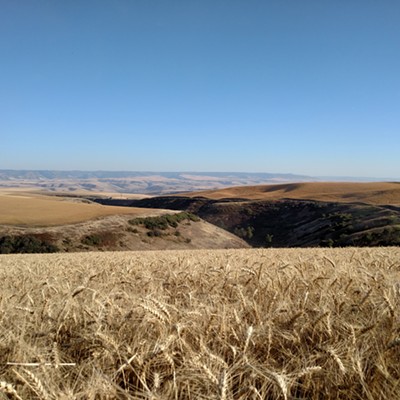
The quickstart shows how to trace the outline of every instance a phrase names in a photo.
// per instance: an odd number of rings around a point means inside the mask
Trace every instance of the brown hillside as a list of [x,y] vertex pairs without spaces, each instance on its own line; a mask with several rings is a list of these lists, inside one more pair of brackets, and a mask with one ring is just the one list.
[[32,227],[39,226],[52,226],[82,222],[102,217],[114,215],[126,215],[139,216],[158,215],[162,212],[158,210],[141,209],[122,207],[108,207],[86,201],[86,202],[81,199],[65,198],[51,196],[47,196],[15,190],[16,191],[0,191],[0,225],[9,225],[28,226]]
[[342,182],[308,182],[306,183],[297,183],[270,185],[248,186],[233,187],[225,189],[202,191],[182,194],[182,196],[191,197],[202,196],[212,199],[235,198],[241,198],[255,200],[305,199],[309,200],[341,202],[360,202],[377,205],[381,204],[390,205],[400,205],[400,182],[382,182],[364,183]]
[[[148,229],[141,225],[133,225],[128,222],[135,219],[135,215],[113,215],[77,223],[57,226],[33,227],[0,226],[0,255],[2,251],[1,243],[6,237],[18,238],[22,237],[41,240],[48,244],[55,245],[60,252],[93,251],[145,250],[210,249],[246,248],[250,247],[244,240],[214,225],[201,220],[195,221],[185,220],[173,227],[169,227],[164,230],[156,230],[152,232]],[[166,214],[161,210],[154,210],[160,214]],[[19,249],[15,252],[26,252]]]

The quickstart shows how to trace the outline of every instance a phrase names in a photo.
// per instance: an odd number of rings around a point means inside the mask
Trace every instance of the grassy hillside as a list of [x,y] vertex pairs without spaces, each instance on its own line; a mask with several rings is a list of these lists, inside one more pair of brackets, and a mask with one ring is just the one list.
[[205,197],[211,199],[220,199],[237,198],[257,200],[271,200],[294,199],[312,200],[328,202],[361,202],[369,204],[382,205],[400,205],[400,182],[373,182],[369,183],[347,182],[307,182],[303,183],[296,183],[272,185],[246,186],[242,186],[216,190],[202,191],[182,194],[186,197]]
[[[0,254],[11,253],[43,253],[64,251],[131,250],[190,249],[205,248],[244,248],[249,247],[247,243],[238,237],[193,216],[169,210],[125,207],[109,207],[97,204],[82,198],[69,198],[41,195],[19,191],[7,192],[3,190],[0,194]],[[150,222],[155,223],[153,227],[147,227]],[[170,221],[165,227],[161,222]],[[131,223],[134,221],[142,221],[143,223]]]
[[223,251],[121,253],[86,253],[43,255],[0,255],[0,276],[2,283],[0,307],[0,397],[20,399],[254,399],[400,399],[400,336],[400,248],[372,249],[343,249],[251,250]]
[[0,227],[0,254],[17,253],[43,253],[54,252],[136,250],[190,249],[246,248],[250,246],[239,237],[189,214],[183,213],[175,213],[170,211],[168,215],[163,213],[159,215],[134,217],[139,214],[109,216],[79,223],[37,228],[6,226]]

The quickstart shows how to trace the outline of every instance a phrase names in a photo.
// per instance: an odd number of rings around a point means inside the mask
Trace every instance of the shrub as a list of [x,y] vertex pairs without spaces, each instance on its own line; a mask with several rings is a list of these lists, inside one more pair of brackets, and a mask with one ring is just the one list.
[[330,239],[322,240],[320,243],[320,247],[334,247],[335,243],[333,239],[329,238]]
[[0,254],[23,253],[51,253],[58,252],[59,248],[55,245],[31,235],[17,236],[8,235],[6,236],[0,237]]
[[243,213],[248,216],[253,216],[254,214],[254,212],[252,208],[251,207],[247,207],[243,209]]
[[100,236],[93,234],[92,235],[88,235],[84,237],[81,241],[83,244],[91,246],[96,246],[100,245],[102,241],[101,240]]
[[169,227],[177,228],[178,224],[186,220],[196,222],[200,221],[200,218],[193,214],[185,212],[174,214],[168,214],[155,217],[151,217],[137,218],[129,220],[130,225],[143,225],[149,230],[153,230],[157,229],[161,230],[165,230]]
[[150,237],[161,237],[163,235],[161,231],[156,229],[152,230],[151,230],[147,232],[147,235]]
[[245,227],[247,228],[242,227],[238,227],[234,229],[234,234],[244,239],[252,239],[254,235],[255,230],[254,227],[250,226]]
[[271,246],[272,245],[273,235],[271,234],[267,234],[265,239],[267,246]]

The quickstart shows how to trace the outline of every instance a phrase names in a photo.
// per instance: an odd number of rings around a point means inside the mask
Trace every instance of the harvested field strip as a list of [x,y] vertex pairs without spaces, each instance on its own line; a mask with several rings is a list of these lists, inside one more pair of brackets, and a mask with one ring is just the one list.
[[311,399],[400,399],[400,326],[399,322],[400,284],[400,248],[343,249],[316,249],[147,252],[54,254],[50,255],[0,255],[0,278],[2,282],[0,301],[0,394],[23,399]]
[[34,227],[39,226],[52,226],[82,222],[100,217],[112,215],[124,215],[128,214],[133,216],[160,215],[160,210],[139,209],[128,207],[109,207],[96,204],[75,203],[73,202],[54,197],[38,196],[27,197],[23,196],[0,195],[0,224]]

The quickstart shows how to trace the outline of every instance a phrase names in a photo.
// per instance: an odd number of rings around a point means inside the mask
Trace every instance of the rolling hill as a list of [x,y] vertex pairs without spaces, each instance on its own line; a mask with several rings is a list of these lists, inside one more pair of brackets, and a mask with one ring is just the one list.
[[[390,182],[364,183],[302,182],[287,184],[231,187],[226,189],[133,199],[128,196],[113,198],[81,193],[80,197],[41,194],[19,190],[2,190],[0,197],[0,244],[6,252],[43,251],[136,250],[261,247],[376,246],[400,245],[400,183]],[[180,212],[191,212],[202,220],[179,222],[179,226],[152,225],[148,221],[133,227],[130,221],[139,218],[157,218],[167,214],[173,215]]]
[[[21,191],[3,191],[0,195],[0,253],[29,252],[83,251],[100,250],[150,250],[173,249],[230,248],[244,248],[249,247],[245,241],[226,231],[204,221],[183,215],[184,219],[177,217],[182,214],[170,210],[124,207],[108,207],[80,198],[47,196]],[[169,216],[170,225],[162,222],[165,215]],[[139,219],[140,223],[134,223]]]
[[112,208],[100,205],[84,199],[76,198],[48,196],[25,191],[3,190],[0,193],[0,225],[13,225],[31,227],[52,226],[82,222],[102,217],[113,215],[128,215],[132,216],[159,215],[161,210],[154,210],[119,207]]
[[[239,236],[255,247],[299,247],[332,246],[363,246],[400,245],[400,183],[297,183],[293,184],[247,187],[237,187],[215,191],[206,191],[170,196],[164,196],[127,202],[123,204],[138,207],[159,208],[190,211],[203,219]],[[111,199],[107,204],[113,204]]]
[[383,205],[400,205],[400,182],[368,182],[364,183],[356,182],[302,182],[296,183],[270,185],[246,186],[233,187],[224,189],[203,191],[199,191],[191,193],[183,193],[182,196],[187,197],[204,197],[217,200],[224,199],[268,200],[284,200],[288,199],[321,201],[330,202],[345,202],[350,203],[359,202],[368,204]]

